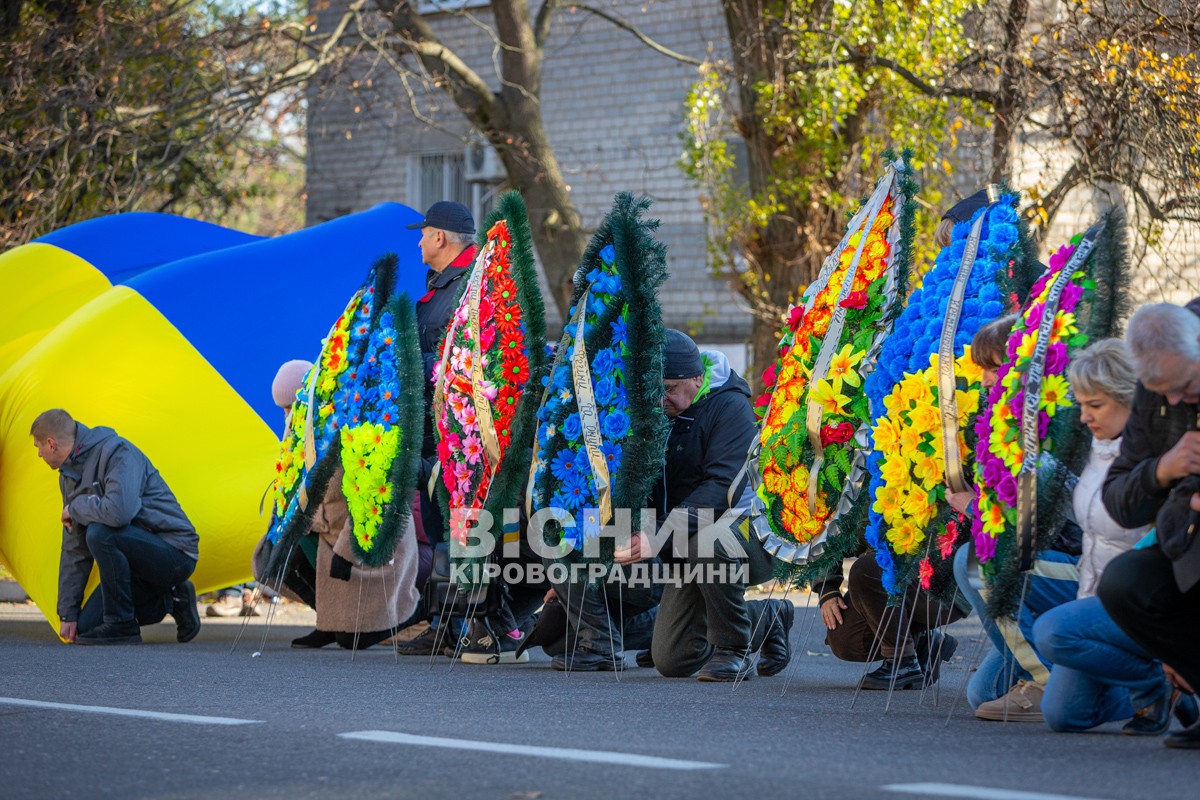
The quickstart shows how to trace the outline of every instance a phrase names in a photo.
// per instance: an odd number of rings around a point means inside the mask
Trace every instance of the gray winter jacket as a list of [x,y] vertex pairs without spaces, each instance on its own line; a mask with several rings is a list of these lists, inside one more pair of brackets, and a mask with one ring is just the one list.
[[59,578],[58,614],[64,622],[77,621],[85,588],[94,559],[86,546],[87,525],[99,523],[115,529],[133,525],[156,535],[192,559],[198,559],[198,534],[159,472],[139,449],[107,427],[91,428],[76,422],[76,436],[72,452],[60,468],[60,488],[64,505],[68,507],[73,526],[64,527]]

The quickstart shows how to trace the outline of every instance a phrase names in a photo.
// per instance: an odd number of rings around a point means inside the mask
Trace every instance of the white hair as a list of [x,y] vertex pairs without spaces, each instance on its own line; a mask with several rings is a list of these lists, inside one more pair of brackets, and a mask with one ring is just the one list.
[[306,374],[312,368],[312,363],[304,360],[291,360],[281,365],[272,383],[272,396],[277,406],[286,409],[290,407],[296,399],[296,395],[303,385]]
[[448,242],[454,245],[459,246],[464,248],[472,243],[475,235],[461,232],[443,230]]
[[1159,384],[1177,379],[1179,375],[1162,375],[1162,356],[1171,354],[1179,356],[1193,362],[1200,362],[1200,318],[1186,308],[1167,303],[1159,303],[1140,307],[1130,320],[1126,334],[1126,340],[1133,357],[1139,376],[1143,383]]

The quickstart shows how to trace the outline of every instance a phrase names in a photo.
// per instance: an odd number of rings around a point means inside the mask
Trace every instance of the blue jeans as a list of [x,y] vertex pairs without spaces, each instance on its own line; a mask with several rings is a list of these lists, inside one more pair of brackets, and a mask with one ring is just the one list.
[[1042,710],[1048,726],[1057,731],[1082,731],[1107,722],[1131,717],[1136,709],[1150,705],[1167,690],[1162,668],[1120,629],[1103,608],[1097,596],[1073,601],[1047,612],[1035,622],[1033,634],[1038,651],[1054,665],[1042,702]]
[[140,625],[155,624],[172,610],[172,588],[185,581],[194,571],[196,561],[154,534],[132,525],[116,529],[94,522],[87,529],[85,542],[99,570],[100,584],[85,604],[78,619],[78,633],[85,633],[103,622],[117,623],[135,621]]
[[1049,662],[1033,645],[1033,625],[1041,615],[1056,607],[1074,600],[1078,591],[1077,570],[1071,569],[1078,563],[1078,557],[1055,551],[1043,551],[1038,554],[1034,569],[1030,571],[1022,603],[1016,620],[995,620],[988,613],[980,582],[971,580],[968,546],[959,549],[954,562],[954,573],[959,588],[970,602],[991,642],[991,647],[968,683],[967,698],[972,708],[1004,695],[1020,680],[1044,682],[1048,679]]

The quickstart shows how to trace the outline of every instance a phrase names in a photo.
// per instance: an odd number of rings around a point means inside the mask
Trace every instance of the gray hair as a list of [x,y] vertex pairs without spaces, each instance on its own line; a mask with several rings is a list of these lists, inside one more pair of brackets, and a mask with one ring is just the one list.
[[1159,384],[1172,381],[1180,377],[1161,374],[1163,355],[1174,354],[1193,362],[1200,362],[1200,318],[1190,311],[1174,304],[1160,303],[1140,307],[1129,321],[1126,338],[1139,375],[1143,383]]
[[1074,355],[1068,368],[1068,378],[1074,391],[1092,395],[1107,395],[1125,407],[1131,407],[1136,386],[1137,378],[1126,343],[1118,338],[1098,340]]
[[474,234],[443,230],[448,242],[453,245],[465,248],[473,242],[474,238]]

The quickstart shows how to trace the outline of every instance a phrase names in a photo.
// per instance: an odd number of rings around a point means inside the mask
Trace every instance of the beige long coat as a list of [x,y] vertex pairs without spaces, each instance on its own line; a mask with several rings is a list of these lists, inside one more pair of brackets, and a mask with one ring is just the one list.
[[[410,514],[406,529],[400,537],[390,564],[375,569],[358,565],[351,548],[352,523],[341,487],[343,471],[340,465],[331,478],[323,500],[313,517],[312,530],[318,537],[315,593],[318,630],[332,632],[379,631],[396,627],[410,617],[417,605],[419,594],[415,584],[418,568],[418,545],[414,522]],[[329,576],[334,553],[351,562],[351,579],[346,581]],[[264,537],[254,553],[254,574],[258,579],[265,565]],[[284,591],[287,596],[298,600],[292,593]]]

